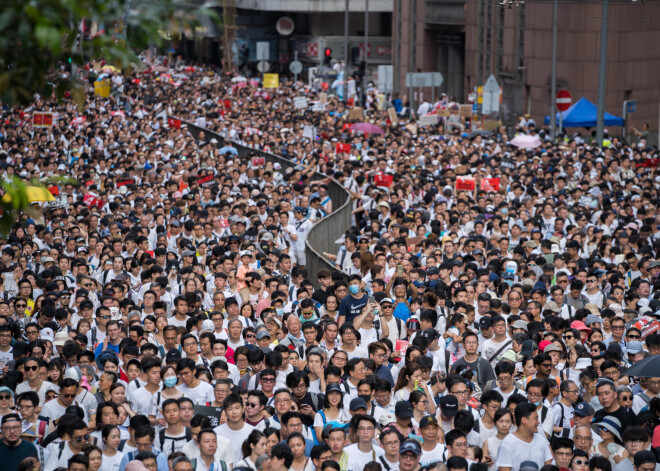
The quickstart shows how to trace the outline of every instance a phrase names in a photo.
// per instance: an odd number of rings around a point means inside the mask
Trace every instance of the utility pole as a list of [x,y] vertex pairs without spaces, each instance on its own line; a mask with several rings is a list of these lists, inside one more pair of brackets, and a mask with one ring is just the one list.
[[550,127],[551,137],[553,141],[556,139],[556,97],[557,89],[556,78],[557,56],[557,27],[558,5],[558,0],[554,0],[553,5],[552,34],[552,61],[551,84],[551,99],[550,122]]
[[599,78],[598,83],[597,124],[596,139],[598,147],[602,145],[604,136],[604,123],[605,103],[606,81],[607,49],[608,21],[608,6],[609,0],[603,0],[600,46]]
[[368,56],[369,20],[369,0],[365,0],[365,23],[363,56],[364,64],[363,91],[362,90],[363,99],[363,103],[366,109],[366,95],[368,81],[367,76],[368,60]]
[[343,88],[344,92],[343,94],[344,102],[347,102],[348,99],[347,88],[349,69],[349,44],[348,40],[349,28],[349,0],[345,0],[344,30],[344,53],[345,58],[344,67],[344,83]]

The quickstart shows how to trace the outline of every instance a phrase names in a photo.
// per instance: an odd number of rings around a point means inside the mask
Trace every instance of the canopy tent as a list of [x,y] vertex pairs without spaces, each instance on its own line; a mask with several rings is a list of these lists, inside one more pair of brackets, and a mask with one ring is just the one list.
[[[557,123],[559,123],[561,114],[563,119],[562,125],[564,128],[575,127],[583,127],[587,128],[596,126],[597,116],[597,106],[583,97],[562,113],[557,114]],[[604,126],[624,126],[624,120],[606,112],[604,114]],[[550,123],[550,117],[546,115],[545,120],[546,125]]]

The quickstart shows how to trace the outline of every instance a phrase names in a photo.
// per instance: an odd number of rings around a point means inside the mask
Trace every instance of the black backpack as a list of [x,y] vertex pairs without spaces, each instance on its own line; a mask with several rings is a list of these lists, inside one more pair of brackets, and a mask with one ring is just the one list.
[[170,437],[165,435],[165,428],[161,429],[159,433],[159,438],[161,451],[165,452],[163,450],[165,440],[168,439],[174,442],[181,440],[188,442],[192,439],[192,433],[190,427],[185,427],[185,433],[183,437]]

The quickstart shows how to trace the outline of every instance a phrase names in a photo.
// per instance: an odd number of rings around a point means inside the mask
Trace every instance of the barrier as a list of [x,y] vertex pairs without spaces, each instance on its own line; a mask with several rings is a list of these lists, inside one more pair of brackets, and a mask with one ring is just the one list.
[[[316,285],[318,271],[323,268],[334,270],[334,263],[323,256],[323,252],[336,253],[339,247],[334,242],[340,238],[351,224],[352,216],[352,208],[350,194],[336,180],[331,180],[328,186],[328,192],[333,204],[333,212],[313,226],[308,236],[306,243],[306,266],[310,281]],[[232,146],[236,148],[240,158],[244,158],[253,153],[260,157],[264,157],[266,162],[279,163],[284,171],[288,168],[296,167],[294,163],[278,155],[244,146],[232,141]],[[193,137],[198,140],[200,132],[204,132],[207,139],[217,139],[217,146],[222,147],[226,139],[221,135],[207,128],[203,128],[185,120],[180,121],[185,124]],[[324,179],[328,176],[318,172],[313,175],[314,180]]]

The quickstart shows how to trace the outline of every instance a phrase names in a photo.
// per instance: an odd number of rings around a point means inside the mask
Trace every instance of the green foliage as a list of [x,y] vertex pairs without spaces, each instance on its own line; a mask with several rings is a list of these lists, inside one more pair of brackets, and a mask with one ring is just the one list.
[[[81,97],[82,85],[64,66],[82,66],[90,61],[103,60],[127,72],[137,61],[136,52],[153,45],[160,46],[165,40],[161,32],[166,31],[177,32],[195,27],[203,16],[216,23],[220,22],[214,2],[196,3],[192,8],[188,2],[184,7],[176,0],[3,0],[0,12],[0,99],[10,105],[32,103],[35,93],[48,97],[54,92],[60,100],[66,91],[71,91],[75,97]],[[94,36],[81,34],[81,25],[84,19],[88,25],[94,24],[105,27],[105,33]]]

